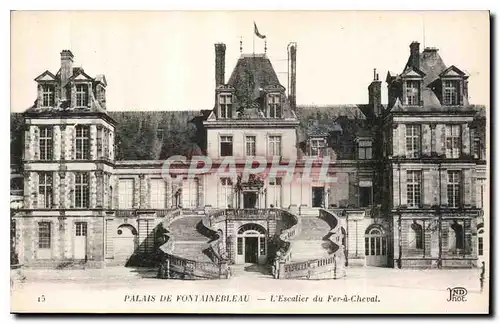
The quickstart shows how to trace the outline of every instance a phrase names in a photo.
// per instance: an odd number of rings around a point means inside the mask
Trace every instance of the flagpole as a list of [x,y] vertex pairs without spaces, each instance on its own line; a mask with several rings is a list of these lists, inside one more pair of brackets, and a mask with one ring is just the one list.
[[255,31],[253,34],[253,55],[255,55]]

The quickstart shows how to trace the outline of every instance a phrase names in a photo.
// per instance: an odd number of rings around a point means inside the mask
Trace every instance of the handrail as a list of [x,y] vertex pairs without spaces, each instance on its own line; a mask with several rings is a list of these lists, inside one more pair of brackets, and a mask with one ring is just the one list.
[[212,220],[210,214],[206,214],[202,219],[203,226],[209,231],[209,236],[213,237],[209,244],[209,252],[213,257],[213,262],[205,262],[187,259],[173,254],[175,243],[174,235],[168,232],[168,226],[174,221],[184,216],[183,210],[179,208],[166,215],[162,225],[167,231],[167,241],[160,248],[163,254],[159,270],[158,277],[163,278],[170,278],[171,272],[179,274],[184,277],[190,275],[194,278],[228,278],[229,274],[228,262],[225,257],[219,254],[214,245],[219,246],[221,237],[212,228]]
[[292,244],[291,240],[300,233],[301,229],[301,219],[296,215],[285,210],[280,210],[282,215],[282,219],[288,223],[287,225],[292,225],[287,228],[283,229],[278,238],[278,249],[275,260],[274,259],[273,274],[274,278],[279,279],[283,274],[284,269],[283,265],[291,261],[292,251]]
[[305,277],[309,278],[320,275],[320,274],[330,272],[331,277],[336,278],[345,276],[344,253],[343,255],[341,227],[339,220],[334,214],[324,209],[320,209],[320,218],[326,221],[329,225],[331,227],[327,235],[329,240],[334,246],[333,255],[327,257],[297,262],[290,262],[283,264],[283,278],[296,278]]

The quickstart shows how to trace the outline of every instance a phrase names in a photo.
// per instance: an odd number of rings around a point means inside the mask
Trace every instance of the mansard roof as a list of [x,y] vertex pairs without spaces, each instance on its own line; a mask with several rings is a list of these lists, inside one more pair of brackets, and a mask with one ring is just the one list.
[[228,81],[228,85],[232,86],[236,89],[241,91],[245,90],[250,93],[254,93],[255,98],[260,96],[260,90],[268,86],[276,85],[280,85],[279,80],[270,60],[265,54],[242,54],[238,60],[234,69]]
[[[202,122],[213,111],[209,110],[193,111],[108,111],[108,115],[116,122],[115,130],[116,160],[163,160],[174,155],[190,156],[204,154],[206,137],[202,127]],[[362,136],[367,136],[371,134],[372,126],[359,107],[363,105],[347,105],[305,106],[297,106],[297,116],[300,122],[298,130],[298,146],[304,151],[305,141],[310,134],[322,133],[337,136],[339,141],[328,145],[335,151],[337,159],[354,159],[355,147],[355,138]],[[11,113],[11,164],[20,164],[22,159],[23,117],[23,113]],[[485,105],[470,105],[475,112],[475,120],[484,120],[486,113]]]

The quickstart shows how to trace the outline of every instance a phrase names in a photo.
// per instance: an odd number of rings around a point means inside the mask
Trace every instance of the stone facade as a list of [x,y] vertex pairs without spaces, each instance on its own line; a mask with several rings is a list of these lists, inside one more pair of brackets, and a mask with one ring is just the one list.
[[[423,66],[432,50],[413,51],[411,62],[420,62],[419,66],[408,65],[400,76],[388,75],[389,106],[381,105],[381,84],[376,73],[368,89],[369,105],[361,105],[363,123],[345,118],[323,121],[327,126],[310,125],[306,137],[300,134],[301,123],[295,106],[286,95],[266,54],[241,55],[229,80],[225,79],[225,44],[216,44],[216,84],[214,109],[201,117],[198,132],[205,135],[202,145],[213,162],[213,170],[189,179],[187,173],[188,163],[172,163],[173,177],[165,180],[162,160],[115,160],[116,122],[105,109],[105,76],[89,77],[81,68],[72,68],[73,56],[68,50],[61,53],[61,71],[55,75],[47,71],[36,78],[39,90],[36,105],[24,114],[24,145],[23,149],[24,205],[12,213],[16,231],[14,244],[19,262],[28,265],[60,266],[83,263],[94,266],[130,264],[136,256],[154,255],[158,239],[157,228],[168,209],[183,208],[187,212],[200,212],[206,208],[281,208],[295,210],[302,215],[317,213],[320,208],[328,208],[341,218],[348,266],[426,267],[470,267],[477,263],[478,226],[485,223],[482,210],[486,191],[485,134],[484,126],[465,98],[453,109],[440,104],[441,97],[429,103],[428,83],[446,79],[453,69],[453,80],[467,80],[456,67],[438,67],[440,75],[430,80]],[[264,157],[267,171],[277,158],[284,171],[291,160],[295,161],[295,180],[285,183],[283,172],[277,175],[281,180],[262,177],[259,185],[215,173],[226,156],[231,156],[240,175],[249,156]],[[233,261],[236,257],[238,228],[247,222],[230,222],[224,230],[227,252]],[[415,106],[405,104],[404,92],[411,84],[406,79],[421,82],[418,87],[422,97]],[[460,202],[450,207],[449,170],[461,175],[456,188]],[[409,155],[408,129],[418,125],[417,156]],[[450,158],[450,128],[459,136],[458,158]],[[410,188],[408,173],[418,171],[418,202]],[[325,183],[320,180],[321,168],[315,163],[326,161],[328,165],[327,175],[336,181]],[[266,224],[256,220],[271,236],[280,231],[277,223]],[[305,166],[314,161],[311,174],[301,181]],[[40,229],[40,223],[49,224],[50,233]],[[52,91],[53,101],[47,99],[47,91]]]

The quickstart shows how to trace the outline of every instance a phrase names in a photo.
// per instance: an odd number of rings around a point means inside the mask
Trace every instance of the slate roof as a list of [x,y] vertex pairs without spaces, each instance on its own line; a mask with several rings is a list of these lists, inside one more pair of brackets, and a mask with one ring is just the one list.
[[[423,103],[423,107],[416,107],[418,108],[402,105],[397,99],[391,108],[392,112],[399,111],[409,112],[414,111],[422,112],[427,111],[438,111],[442,112],[455,111],[466,111],[470,110],[467,96],[463,94],[464,104],[466,108],[454,107],[448,107],[442,106],[438,96],[437,88],[434,82],[438,80],[443,72],[451,67],[447,67],[436,48],[425,48],[419,55],[419,67],[413,67],[411,64],[412,59],[410,55],[404,68],[402,74],[406,73],[410,70],[420,71],[424,73],[423,78],[423,90],[422,95]],[[400,81],[401,75],[394,74],[393,72],[388,72],[388,80],[395,80]]]

